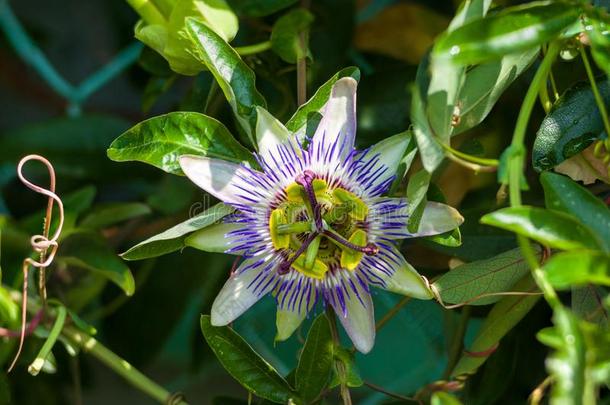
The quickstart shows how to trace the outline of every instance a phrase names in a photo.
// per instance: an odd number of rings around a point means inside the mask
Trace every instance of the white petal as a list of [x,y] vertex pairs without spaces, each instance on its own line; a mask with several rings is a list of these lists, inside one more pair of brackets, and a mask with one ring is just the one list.
[[375,338],[375,327],[373,302],[369,292],[364,290],[356,280],[354,283],[359,292],[358,296],[350,289],[348,289],[349,297],[345,297],[346,313],[343,313],[339,301],[335,300],[331,301],[337,317],[340,321],[357,350],[365,354],[371,351],[374,344]]
[[245,192],[234,185],[242,183],[238,175],[245,176],[244,168],[237,164],[219,159],[190,155],[184,155],[179,158],[181,168],[188,178],[195,183],[195,184],[224,202],[235,203],[244,202],[240,195]]
[[434,202],[428,202],[424,209],[424,210],[417,233],[414,234],[413,237],[429,236],[439,234],[450,231],[458,227],[463,223],[464,219],[460,213],[454,208],[445,204]]
[[411,137],[405,133],[401,133],[385,139],[372,146],[369,152],[371,156],[379,155],[379,159],[380,163],[388,167],[388,174],[394,175],[396,172],[403,156],[408,146],[411,141]]
[[277,286],[275,295],[278,304],[276,320],[277,333],[276,337],[276,341],[283,341],[290,337],[299,326],[313,307],[315,305],[316,289],[312,280],[298,272],[292,272],[287,275],[282,277],[282,282]]
[[338,80],[333,86],[330,97],[323,112],[323,116],[317,128],[312,140],[311,148],[318,151],[318,155],[323,155],[332,150],[335,153],[327,154],[327,163],[342,159],[353,150],[356,130],[356,95],[357,81],[350,77],[346,77]]
[[231,247],[233,240],[225,236],[230,232],[244,228],[244,224],[232,223],[219,223],[206,227],[191,234],[184,241],[185,245],[204,251],[211,252],[225,253]]
[[257,265],[262,260],[258,258],[252,258],[244,261],[237,270],[227,281],[214,301],[211,311],[211,323],[215,326],[223,326],[228,324],[233,321],[249,308],[273,288],[274,283],[272,278],[276,277],[273,260],[269,262]]
[[271,115],[268,111],[261,107],[256,107],[257,113],[256,135],[259,153],[265,160],[272,153],[276,152],[277,146],[287,141],[290,137],[290,133],[281,122]]
[[404,258],[394,245],[383,243],[379,243],[380,250],[378,254],[374,256],[366,256],[363,258],[360,271],[368,275],[372,283],[392,292],[420,299],[431,299],[433,296],[431,291],[424,279],[419,274]]

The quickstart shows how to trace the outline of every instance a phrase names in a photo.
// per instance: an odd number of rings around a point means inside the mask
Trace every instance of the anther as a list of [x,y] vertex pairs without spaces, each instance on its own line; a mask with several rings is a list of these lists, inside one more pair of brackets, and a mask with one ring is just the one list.
[[292,256],[285,260],[279,265],[277,269],[277,273],[281,275],[287,274],[289,272],[292,265],[301,254],[305,252],[305,251],[316,237],[319,234],[316,232],[309,234],[306,239]]

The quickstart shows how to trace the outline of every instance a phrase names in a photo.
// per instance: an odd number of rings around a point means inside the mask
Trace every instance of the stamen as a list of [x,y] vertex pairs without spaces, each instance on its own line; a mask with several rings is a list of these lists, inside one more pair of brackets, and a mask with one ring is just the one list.
[[291,257],[284,261],[279,265],[277,270],[278,274],[283,275],[288,273],[292,265],[299,256],[307,249],[314,239],[318,236],[318,232],[313,232],[308,235],[307,238],[301,245],[295,253]]
[[313,223],[308,221],[302,221],[289,224],[281,224],[277,226],[277,233],[281,235],[284,234],[301,233],[308,232],[312,231],[312,227]]
[[379,253],[379,247],[375,244],[371,242],[367,243],[367,245],[363,247],[352,243],[347,240],[340,235],[329,229],[323,230],[323,234],[338,243],[346,247],[355,251],[363,253],[369,256],[373,256]]
[[310,170],[305,170],[304,172],[296,177],[295,182],[300,185],[305,189],[309,202],[313,211],[315,225],[318,232],[322,232],[323,226],[321,207],[318,203],[315,194],[314,188],[312,183],[315,178],[315,174]]

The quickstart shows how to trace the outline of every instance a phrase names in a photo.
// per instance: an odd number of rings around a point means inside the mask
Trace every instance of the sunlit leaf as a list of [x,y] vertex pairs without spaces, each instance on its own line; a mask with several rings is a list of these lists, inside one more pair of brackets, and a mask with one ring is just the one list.
[[185,247],[184,238],[189,234],[213,224],[220,220],[234,211],[234,209],[222,203],[219,203],[200,214],[181,223],[134,246],[120,256],[127,260],[139,260],[147,258],[155,257],[175,251]]
[[596,248],[600,246],[600,242],[589,228],[580,223],[577,219],[563,212],[534,207],[521,206],[523,207],[514,207],[504,208],[481,217],[481,223],[494,226],[520,234],[550,247],[564,250],[584,248]]
[[522,51],[549,41],[578,19],[580,10],[570,3],[541,1],[505,9],[491,16],[471,22],[451,32],[438,40],[433,52],[437,57],[463,64],[473,64],[501,57],[507,54]]
[[114,140],[107,152],[110,159],[121,162],[128,161],[140,161],[157,167],[169,173],[182,174],[178,161],[179,155],[190,154],[213,157],[235,162],[253,161],[253,156],[249,151],[236,141],[222,123],[208,116],[194,112],[175,112],[148,119],[139,123]]
[[544,189],[545,199],[547,208],[565,212],[579,219],[582,224],[583,224],[596,234],[597,238],[606,252],[610,252],[610,210],[607,205],[594,195],[588,190],[567,177],[550,172],[543,172],[540,177],[541,182]]
[[215,78],[232,108],[238,122],[250,138],[252,144],[256,146],[255,137],[256,122],[257,118],[256,106],[266,107],[266,101],[256,88],[254,72],[244,63],[237,52],[231,46],[204,23],[195,19],[187,18],[186,30],[191,41],[194,45],[194,55],[204,63]]

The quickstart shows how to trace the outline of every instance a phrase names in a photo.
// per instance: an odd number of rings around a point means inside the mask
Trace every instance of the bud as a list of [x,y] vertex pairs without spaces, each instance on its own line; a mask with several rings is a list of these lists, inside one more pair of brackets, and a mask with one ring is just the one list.
[[141,20],[135,25],[135,37],[164,57],[168,62],[172,70],[182,75],[195,75],[205,69],[204,65],[189,53],[192,45],[183,32],[185,28],[185,21],[187,17],[194,17],[204,22],[221,37],[228,42],[234,38],[238,30],[238,19],[224,0],[128,0],[128,2],[140,16]]

